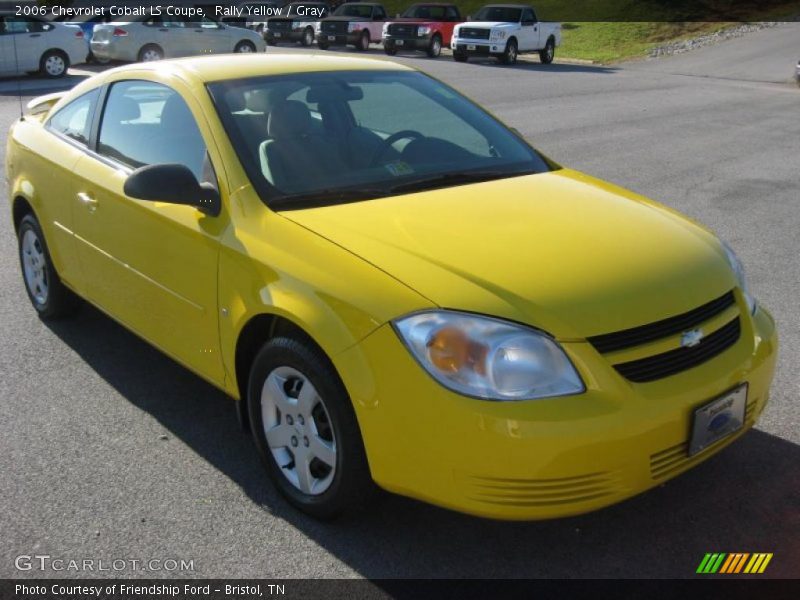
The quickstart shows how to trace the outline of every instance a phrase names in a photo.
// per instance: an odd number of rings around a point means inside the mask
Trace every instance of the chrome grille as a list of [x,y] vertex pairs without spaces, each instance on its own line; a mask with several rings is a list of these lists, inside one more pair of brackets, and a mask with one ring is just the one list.
[[484,39],[488,40],[490,36],[490,30],[486,29],[470,27],[462,27],[459,31],[459,38],[474,39]]

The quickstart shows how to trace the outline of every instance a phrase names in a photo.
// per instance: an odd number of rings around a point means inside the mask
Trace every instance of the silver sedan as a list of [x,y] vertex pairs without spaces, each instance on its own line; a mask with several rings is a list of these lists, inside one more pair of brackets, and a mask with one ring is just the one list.
[[207,54],[264,52],[267,46],[260,35],[250,30],[234,27],[206,18],[198,21],[172,17],[151,15],[129,22],[114,22],[95,26],[91,43],[91,51],[99,60],[140,61],[150,61],[168,58]]

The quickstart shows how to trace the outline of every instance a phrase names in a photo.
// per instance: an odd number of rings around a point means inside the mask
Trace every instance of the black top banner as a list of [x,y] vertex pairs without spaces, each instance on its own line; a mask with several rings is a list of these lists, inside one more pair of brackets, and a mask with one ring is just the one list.
[[[721,22],[800,21],[800,0],[539,0],[508,4],[533,6],[540,20],[564,22]],[[193,0],[174,0],[166,2],[123,0],[0,0],[0,14],[13,14],[47,19],[71,17],[80,20],[95,16],[112,17],[116,20],[128,20],[153,13],[193,20],[205,18],[219,19],[237,17],[244,19],[257,7],[271,5],[283,6],[296,0],[231,0],[227,2],[208,2]],[[475,14],[481,6],[489,4],[507,4],[471,0],[458,0],[451,2],[460,8],[463,15]],[[376,3],[384,5],[388,15],[395,15],[416,2],[412,0],[386,0]],[[332,0],[327,2],[333,9],[349,0]]]

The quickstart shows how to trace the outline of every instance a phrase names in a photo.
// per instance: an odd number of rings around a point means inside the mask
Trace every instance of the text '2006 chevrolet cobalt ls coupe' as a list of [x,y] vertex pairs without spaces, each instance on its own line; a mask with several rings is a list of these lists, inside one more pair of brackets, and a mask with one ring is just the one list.
[[766,406],[778,346],[773,319],[751,296],[735,253],[708,230],[645,198],[553,163],[482,109],[442,83],[408,67],[377,60],[295,55],[251,56],[178,60],[113,69],[89,79],[62,96],[37,98],[9,133],[7,171],[25,287],[42,319],[65,315],[79,295],[235,399],[275,485],[295,506],[322,518],[362,503],[376,486],[472,514],[509,519],[547,518],[594,510],[650,488],[704,460],[749,429]]

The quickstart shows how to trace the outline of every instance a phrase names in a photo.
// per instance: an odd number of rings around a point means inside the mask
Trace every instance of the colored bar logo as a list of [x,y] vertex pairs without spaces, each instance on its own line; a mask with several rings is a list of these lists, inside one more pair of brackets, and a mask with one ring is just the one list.
[[773,553],[706,553],[695,573],[702,574],[757,574],[764,573],[767,566],[773,557]]

